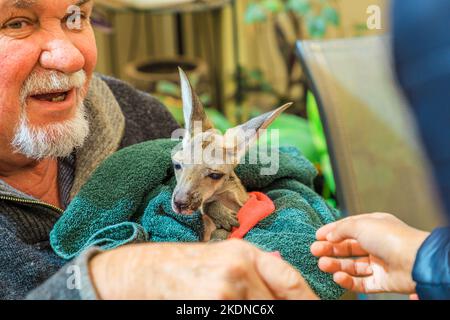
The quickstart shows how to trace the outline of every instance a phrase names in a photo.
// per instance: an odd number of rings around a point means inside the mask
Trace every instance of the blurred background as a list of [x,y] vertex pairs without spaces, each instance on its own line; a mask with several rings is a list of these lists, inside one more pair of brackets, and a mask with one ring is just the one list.
[[367,24],[369,6],[376,5],[385,13],[388,5],[388,0],[96,0],[94,22],[99,54],[97,71],[129,82],[138,88],[157,96],[169,109],[182,125],[182,114],[177,66],[181,66],[188,74],[217,128],[224,130],[289,101],[296,103],[270,127],[279,129],[282,143],[298,147],[308,159],[314,163],[320,173],[315,188],[332,206],[337,206],[336,187],[321,122],[314,97],[309,90],[305,75],[295,54],[295,41],[299,39],[326,39],[359,37],[382,34],[387,31],[388,16],[383,16],[381,29],[369,30]]
[[[127,81],[137,88],[152,94],[164,103],[179,123],[183,126],[182,105],[179,86],[178,65],[185,70],[206,108],[209,116],[219,130],[223,131],[288,102],[295,104],[272,124],[271,129],[279,129],[281,145],[294,145],[314,164],[319,173],[314,188],[330,205],[340,210],[344,216],[369,212],[390,212],[417,229],[430,230],[442,224],[440,203],[436,196],[435,187],[414,121],[393,73],[389,33],[389,0],[97,0],[93,17],[99,55],[97,71]],[[346,294],[343,299],[405,299],[409,297],[389,294],[363,295]],[[270,143],[269,138],[263,136],[262,141]],[[374,16],[379,18],[378,24],[373,20]]]

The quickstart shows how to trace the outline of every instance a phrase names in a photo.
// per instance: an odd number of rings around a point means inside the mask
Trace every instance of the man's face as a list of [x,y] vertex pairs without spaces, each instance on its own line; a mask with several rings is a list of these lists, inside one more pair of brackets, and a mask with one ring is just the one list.
[[[58,143],[50,140],[65,139],[68,133],[60,128],[67,123],[74,131],[82,118],[82,102],[86,94],[96,63],[97,53],[94,35],[89,20],[92,10],[93,2],[88,0],[0,0],[0,148],[4,148],[31,134],[39,137],[43,143]],[[20,147],[15,150],[24,151]]]

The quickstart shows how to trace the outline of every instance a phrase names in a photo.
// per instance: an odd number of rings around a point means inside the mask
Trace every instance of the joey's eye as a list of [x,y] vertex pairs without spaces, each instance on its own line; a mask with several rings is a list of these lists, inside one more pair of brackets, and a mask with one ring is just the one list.
[[219,180],[223,178],[224,176],[224,174],[218,173],[212,173],[208,175],[208,177],[214,180]]
[[174,164],[174,169],[177,170],[181,170],[182,168],[183,167],[179,164],[178,163]]

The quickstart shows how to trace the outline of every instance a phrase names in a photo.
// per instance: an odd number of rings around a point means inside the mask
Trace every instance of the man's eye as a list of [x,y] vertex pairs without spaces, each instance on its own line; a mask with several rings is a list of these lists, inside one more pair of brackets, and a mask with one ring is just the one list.
[[39,22],[26,17],[16,17],[11,19],[0,26],[0,33],[6,36],[19,39],[24,38],[31,35],[34,31],[35,27]]
[[208,175],[208,177],[214,180],[219,180],[223,178],[224,176],[224,174],[218,173],[212,173]]
[[82,13],[74,13],[67,15],[63,18],[63,21],[69,21],[67,20],[75,21],[79,19],[82,20],[88,20],[91,18],[86,13],[80,12]]
[[19,21],[14,21],[6,24],[5,27],[11,29],[18,30],[27,27],[29,24],[29,22],[24,20],[17,20]]

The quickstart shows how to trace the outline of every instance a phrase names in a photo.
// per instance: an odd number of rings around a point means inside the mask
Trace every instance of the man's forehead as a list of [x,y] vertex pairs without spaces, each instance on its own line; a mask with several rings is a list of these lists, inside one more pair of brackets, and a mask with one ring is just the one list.
[[[19,9],[27,9],[32,7],[38,4],[45,5],[45,0],[0,0],[0,3],[2,7],[13,7]],[[69,2],[77,6],[81,6],[89,2],[91,2],[91,0],[74,0]]]

